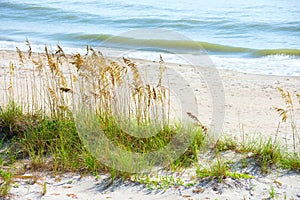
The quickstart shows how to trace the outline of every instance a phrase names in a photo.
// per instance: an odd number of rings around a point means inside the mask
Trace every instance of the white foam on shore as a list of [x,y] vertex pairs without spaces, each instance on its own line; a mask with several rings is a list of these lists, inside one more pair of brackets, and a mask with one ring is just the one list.
[[258,58],[238,58],[214,56],[210,56],[210,57],[217,68],[225,69],[254,74],[272,75],[289,76],[300,76],[300,58],[296,58],[295,56],[281,55],[272,55]]

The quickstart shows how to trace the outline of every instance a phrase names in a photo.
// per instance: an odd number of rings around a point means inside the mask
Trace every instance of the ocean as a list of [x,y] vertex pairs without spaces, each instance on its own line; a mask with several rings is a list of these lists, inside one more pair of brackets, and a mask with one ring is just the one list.
[[[109,49],[111,53],[115,49],[128,51],[134,49],[134,53],[129,54],[133,57],[148,59],[157,59],[156,53],[162,53],[169,62],[180,62],[172,52],[180,51],[181,55],[188,54],[194,54],[195,44],[203,47],[215,67],[249,73],[277,75],[300,76],[300,0],[248,0],[238,1],[234,0],[212,1],[201,0],[177,1],[165,0],[161,2],[146,0],[135,1],[131,0],[117,0],[113,1],[101,0],[88,0],[84,1],[74,0],[46,0],[42,1],[32,0],[23,1],[19,0],[0,0],[0,49],[15,50],[16,46],[26,49],[25,44],[26,38],[30,41],[36,51],[42,50],[45,45],[54,46],[58,44],[68,49],[69,53],[76,53],[88,45],[102,49]],[[161,30],[161,28],[185,37],[179,38],[161,36],[157,33],[155,38],[151,38],[150,30]],[[135,39],[133,32],[144,33],[144,37]]]

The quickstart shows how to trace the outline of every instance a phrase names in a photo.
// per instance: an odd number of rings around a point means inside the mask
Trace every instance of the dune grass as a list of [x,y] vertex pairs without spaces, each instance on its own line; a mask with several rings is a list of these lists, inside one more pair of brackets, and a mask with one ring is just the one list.
[[[172,168],[188,166],[197,161],[197,155],[204,141],[205,135],[200,126],[195,126],[191,129],[185,129],[181,123],[170,119],[170,107],[169,92],[162,80],[162,74],[165,70],[165,65],[163,59],[160,60],[160,71],[156,86],[145,82],[134,62],[125,58],[121,61],[114,61],[106,58],[100,53],[88,47],[85,55],[76,54],[71,56],[65,54],[62,48],[58,45],[56,51],[50,52],[46,46],[44,54],[34,54],[31,50],[30,42],[26,40],[29,50],[25,53],[16,48],[20,59],[20,65],[10,64],[9,75],[7,79],[7,88],[6,94],[8,102],[1,107],[0,116],[1,139],[5,142],[15,142],[19,153],[15,157],[30,158],[33,170],[45,168],[55,173],[67,171],[90,172],[96,173],[100,171],[109,172],[115,176],[123,176],[123,172],[119,172],[102,164],[90,153],[81,139],[76,128],[76,123],[73,112],[77,105],[86,105],[85,109],[90,109],[99,119],[101,128],[104,132],[106,137],[118,147],[128,151],[146,153],[163,147],[170,142],[173,136],[185,132],[193,132],[194,138],[189,147],[185,149],[185,153],[171,163]],[[24,78],[19,78],[18,70],[25,66],[32,66],[31,74]],[[127,133],[132,131],[141,134],[149,134],[151,137],[136,137]],[[180,147],[183,141],[176,141]],[[153,167],[158,164],[153,162]]]
[[[296,152],[290,153],[285,152],[276,141],[269,139],[250,139],[239,142],[235,138],[225,137],[215,141],[211,140],[207,135],[207,128],[198,123],[186,126],[185,122],[176,121],[171,118],[170,108],[171,104],[169,91],[162,77],[166,67],[164,61],[160,57],[160,66],[156,85],[145,82],[136,64],[125,58],[121,61],[114,61],[104,57],[100,52],[88,47],[85,55],[78,54],[66,55],[61,47],[57,45],[57,51],[50,52],[46,46],[44,54],[32,53],[29,41],[27,41],[29,51],[25,53],[17,49],[20,60],[20,66],[11,64],[7,82],[6,98],[7,102],[0,107],[0,136],[1,146],[7,145],[5,151],[0,153],[0,178],[3,182],[0,190],[1,196],[7,196],[14,172],[2,168],[6,166],[11,166],[20,159],[29,158],[31,170],[46,170],[55,174],[67,172],[90,173],[110,173],[112,178],[117,177],[129,178],[136,174],[119,171],[112,167],[104,165],[100,160],[91,153],[83,141],[76,125],[76,116],[73,112],[81,105],[86,109],[94,113],[106,137],[118,147],[126,151],[144,153],[163,148],[176,134],[194,135],[186,151],[167,166],[168,170],[179,170],[197,165],[198,157],[201,152],[213,150],[216,160],[213,165],[207,168],[197,168],[195,172],[200,180],[207,177],[215,178],[220,181],[228,177],[235,178],[253,178],[247,174],[237,173],[226,164],[219,156],[220,152],[231,151],[241,154],[251,154],[263,173],[267,173],[272,166],[285,168],[289,170],[300,171],[300,156]],[[134,179],[151,186],[167,188],[172,185],[183,185],[182,180],[162,177],[157,180],[150,180],[148,176],[142,175]],[[20,78],[18,72],[24,65],[33,67],[30,75],[24,78]],[[187,113],[193,123],[199,121],[192,113]],[[125,158],[120,163],[126,165],[131,165],[130,161]],[[140,134],[146,134],[150,137],[136,137]],[[154,162],[152,168],[157,167],[160,163]],[[179,140],[176,145],[181,146],[184,142]],[[138,135],[127,134],[129,131]]]
[[272,167],[280,167],[285,169],[292,170],[300,172],[300,167],[299,163],[300,159],[300,153],[286,152],[282,146],[272,138],[253,137],[248,139],[244,141],[237,141],[235,138],[224,137],[219,139],[216,143],[215,148],[217,154],[226,151],[230,150],[240,154],[249,154],[250,152],[250,157],[254,158],[255,162],[261,169],[262,173],[267,173],[272,170]]

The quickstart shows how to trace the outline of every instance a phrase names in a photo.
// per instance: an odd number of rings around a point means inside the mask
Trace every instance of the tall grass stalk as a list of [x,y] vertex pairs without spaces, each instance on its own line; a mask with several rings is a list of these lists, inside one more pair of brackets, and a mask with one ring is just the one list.
[[[285,107],[275,107],[276,110],[279,114],[283,123],[286,123],[288,119],[290,119],[289,120],[291,127],[293,142],[293,147],[294,153],[296,153],[297,141],[298,138],[298,142],[300,145],[300,138],[297,131],[296,116],[296,110],[295,105],[291,93],[287,90],[285,90],[279,87],[277,87],[278,91],[280,92],[281,96],[285,103]],[[300,106],[300,94],[296,94],[297,99],[298,97],[299,104]]]

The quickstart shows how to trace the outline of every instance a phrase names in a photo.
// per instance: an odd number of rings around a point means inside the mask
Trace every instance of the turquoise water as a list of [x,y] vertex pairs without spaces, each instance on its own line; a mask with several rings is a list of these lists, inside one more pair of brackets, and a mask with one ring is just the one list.
[[201,45],[206,50],[217,67],[231,69],[239,71],[263,74],[290,75],[300,75],[300,0],[248,0],[238,1],[234,0],[218,1],[191,0],[187,3],[168,0],[162,2],[145,0],[138,1],[126,0],[107,1],[103,0],[88,0],[83,2],[76,0],[65,1],[57,0],[47,0],[43,1],[31,0],[24,2],[20,0],[0,0],[0,49],[9,49],[22,45],[27,37],[35,45],[52,45],[59,44],[75,49],[86,45],[101,46],[102,42],[114,35],[118,37],[106,44],[106,47],[127,48],[137,47],[141,44],[141,40],[134,40],[128,37],[119,36],[124,32],[142,28],[162,28],[174,31],[184,35],[195,42],[171,40],[164,38],[156,38],[155,41],[144,38],[142,42],[150,45],[149,51],[155,50],[155,47],[180,49],[186,53],[192,53],[195,43]]

